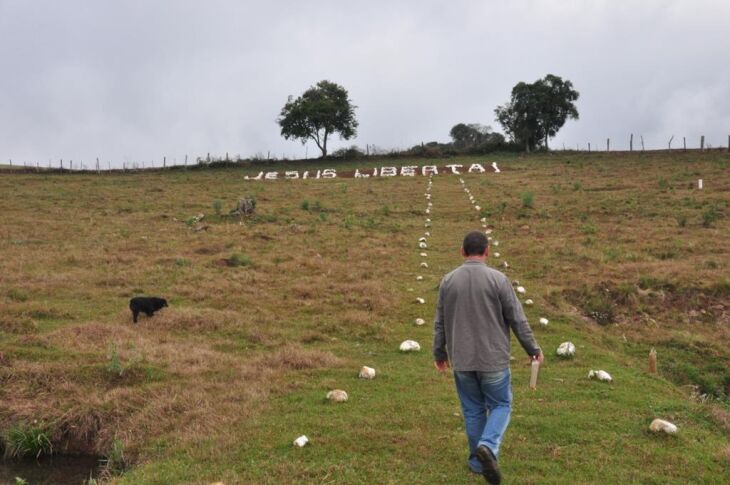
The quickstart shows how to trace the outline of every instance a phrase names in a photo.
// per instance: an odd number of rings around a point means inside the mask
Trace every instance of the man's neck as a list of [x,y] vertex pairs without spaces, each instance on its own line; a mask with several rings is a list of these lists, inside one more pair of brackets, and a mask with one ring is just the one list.
[[465,258],[465,262],[469,262],[471,261],[476,262],[485,263],[486,259],[485,257],[481,256],[470,256]]

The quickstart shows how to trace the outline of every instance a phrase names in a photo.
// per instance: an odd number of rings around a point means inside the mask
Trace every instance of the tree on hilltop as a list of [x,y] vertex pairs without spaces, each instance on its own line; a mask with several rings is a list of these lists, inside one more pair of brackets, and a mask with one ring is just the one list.
[[329,135],[333,133],[339,133],[341,139],[347,140],[355,136],[358,123],[355,117],[354,111],[356,107],[352,104],[347,91],[344,87],[326,80],[322,80],[295,99],[291,95],[283,108],[277,121],[281,128],[281,135],[287,140],[291,138],[300,139],[304,145],[308,139],[312,139],[321,151],[323,157],[327,157],[327,144]]
[[574,102],[579,98],[579,93],[573,89],[572,82],[548,73],[543,79],[538,80],[531,84],[521,82],[513,87],[510,101],[502,106],[498,106],[495,110],[496,119],[513,141],[524,145],[527,152],[543,145],[547,150],[548,146],[548,139],[555,136],[568,119],[578,119],[579,115]]

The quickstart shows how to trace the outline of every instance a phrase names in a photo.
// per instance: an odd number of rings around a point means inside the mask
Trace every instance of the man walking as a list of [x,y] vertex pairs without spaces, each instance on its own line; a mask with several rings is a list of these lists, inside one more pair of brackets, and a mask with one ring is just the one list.
[[481,231],[467,233],[460,251],[465,260],[461,266],[446,275],[441,282],[434,326],[433,354],[436,368],[441,372],[446,372],[450,361],[465,423],[470,452],[468,462],[470,469],[483,475],[489,484],[500,484],[501,477],[497,461],[501,441],[509,422],[512,396],[510,378],[510,327],[531,359],[544,360],[543,353],[534,338],[521,305],[508,278],[502,273],[487,266],[485,261],[489,253],[489,241]]

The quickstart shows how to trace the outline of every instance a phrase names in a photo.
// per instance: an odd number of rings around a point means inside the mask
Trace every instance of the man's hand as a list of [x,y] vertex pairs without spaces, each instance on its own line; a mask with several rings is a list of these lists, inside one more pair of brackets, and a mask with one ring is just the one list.
[[438,361],[434,361],[434,365],[437,371],[441,372],[439,373],[444,373],[449,367],[449,365],[448,360],[436,360]]
[[536,356],[531,356],[529,361],[527,365],[531,365],[531,363],[535,360],[536,360],[540,363],[541,367],[544,361],[544,355],[542,351]]

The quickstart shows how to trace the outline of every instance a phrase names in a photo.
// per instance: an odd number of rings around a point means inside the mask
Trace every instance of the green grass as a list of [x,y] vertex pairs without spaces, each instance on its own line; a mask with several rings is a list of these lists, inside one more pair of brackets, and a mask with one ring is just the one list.
[[[423,235],[426,178],[354,179],[244,182],[241,169],[104,176],[11,175],[0,178],[0,201],[7,208],[0,239],[0,302],[5,310],[0,319],[0,431],[31,415],[52,424],[50,439],[97,421],[103,426],[92,441],[94,451],[119,463],[117,483],[330,483],[484,483],[465,469],[466,440],[452,378],[434,372],[429,352],[431,328],[412,325],[416,317],[431,321],[440,277],[460,263],[460,237],[487,216],[509,277],[520,281],[536,304],[525,309],[547,357],[536,392],[529,390],[525,355],[513,342],[514,411],[502,450],[502,468],[508,483],[723,483],[729,461],[726,398],[730,338],[727,331],[728,218],[728,157],[714,152],[705,154],[570,155],[496,156],[503,173],[464,176],[482,211],[474,211],[455,176],[435,176],[427,268],[419,268],[418,238]],[[168,297],[171,306],[133,326],[126,305],[130,295],[151,294]],[[214,199],[231,208],[243,193],[257,197],[256,215],[247,219],[215,217]],[[426,164],[428,160],[338,161],[338,170],[377,165]],[[655,416],[677,423],[677,436],[650,435],[648,425]],[[334,388],[346,389],[351,399],[340,406],[325,402],[325,393]],[[615,378],[611,386],[586,379],[589,369],[605,369]],[[574,359],[557,359],[555,348],[568,339],[578,348]],[[423,352],[403,355],[397,347],[407,337],[421,342]],[[659,376],[645,373],[649,348],[658,349]],[[184,221],[203,212],[209,231],[194,232]],[[690,188],[698,173],[714,181],[712,191]],[[372,382],[356,378],[361,365],[373,366],[378,374]],[[110,378],[111,348],[124,370],[122,378]],[[305,433],[312,444],[297,450],[290,442]],[[688,384],[709,395],[704,403],[692,398]],[[49,406],[36,395],[54,396],[62,405]],[[315,166],[291,163],[276,169],[303,170]],[[480,158],[463,158],[448,163],[485,162]],[[607,322],[598,317],[606,308],[614,312]],[[542,315],[551,320],[547,328],[535,324]],[[710,207],[714,211],[710,225],[703,222]]]

